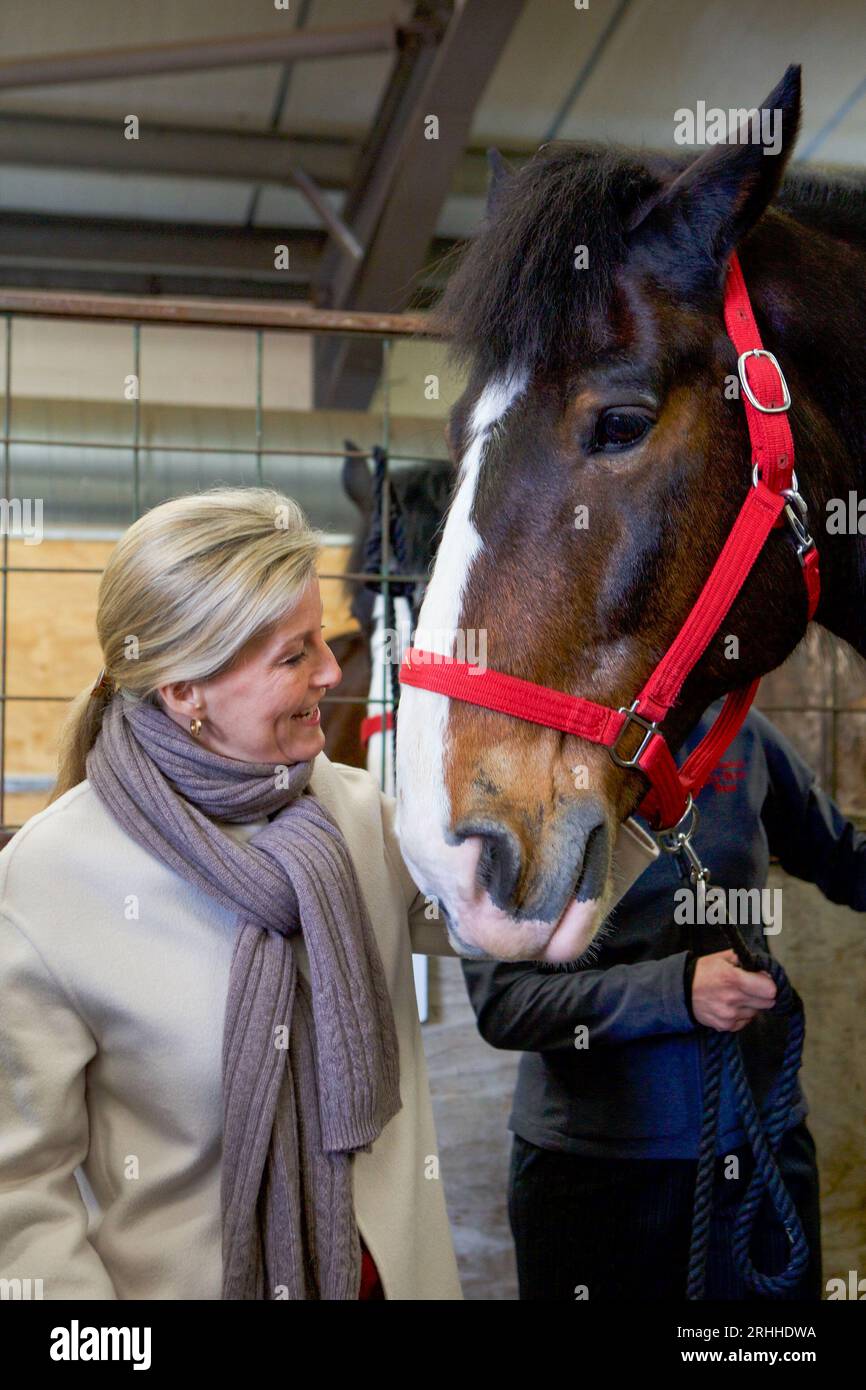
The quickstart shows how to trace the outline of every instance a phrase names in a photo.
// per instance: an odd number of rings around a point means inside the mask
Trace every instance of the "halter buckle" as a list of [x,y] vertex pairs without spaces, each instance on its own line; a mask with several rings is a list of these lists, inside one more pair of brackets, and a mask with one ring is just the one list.
[[[610,758],[620,767],[626,769],[632,769],[639,765],[640,758],[654,735],[658,730],[657,722],[647,720],[642,716],[635,713],[638,703],[637,698],[630,707],[619,707],[618,712],[627,716],[613,744],[609,749]],[[637,751],[629,758],[622,758],[617,751],[619,745],[630,723],[636,723],[646,731]]]
[[[737,365],[738,374],[742,385],[748,399],[755,408],[763,413],[782,413],[789,410],[791,403],[791,395],[784,375],[777,359],[773,353],[763,348],[753,348],[739,355]],[[776,369],[781,387],[783,400],[781,405],[775,406],[768,406],[761,403],[755,395],[748,382],[745,369],[746,359],[753,356],[766,358]]]

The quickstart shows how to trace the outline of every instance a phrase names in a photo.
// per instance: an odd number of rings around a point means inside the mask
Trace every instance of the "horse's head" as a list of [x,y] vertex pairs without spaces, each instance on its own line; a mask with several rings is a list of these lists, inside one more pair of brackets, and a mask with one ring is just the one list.
[[[469,367],[468,386],[450,415],[448,437],[460,470],[432,577],[414,643],[616,708],[631,703],[683,623],[716,559],[752,480],[749,441],[743,408],[729,383],[737,381],[736,352],[725,330],[721,302],[728,256],[753,230],[777,190],[799,121],[799,69],[790,69],[763,105],[782,126],[781,149],[769,154],[761,143],[719,143],[691,162],[639,157],[601,147],[545,146],[516,174],[497,166],[485,223],[451,280],[440,310],[458,359]],[[612,850],[618,823],[634,809],[646,787],[640,775],[617,767],[602,746],[407,685],[402,688],[398,727],[398,828],[403,852],[420,887],[437,897],[464,946],[501,958],[574,959],[586,950],[609,906]],[[786,529],[774,535],[719,632],[689,679],[663,731],[675,749],[712,699],[780,663],[805,628],[805,601],[797,556]],[[772,267],[759,306],[772,314]]]

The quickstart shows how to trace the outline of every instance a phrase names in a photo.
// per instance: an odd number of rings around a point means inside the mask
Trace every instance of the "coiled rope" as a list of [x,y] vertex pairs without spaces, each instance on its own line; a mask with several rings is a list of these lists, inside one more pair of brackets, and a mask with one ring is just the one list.
[[[737,1105],[755,1161],[751,1179],[733,1224],[732,1251],[735,1267],[746,1285],[760,1295],[779,1296],[795,1286],[809,1263],[809,1247],[796,1209],[783,1181],[774,1156],[785,1132],[802,1057],[805,1023],[803,1005],[780,963],[768,955],[763,957],[749,949],[735,925],[728,923],[723,928],[742,968],[752,971],[767,970],[777,987],[773,1011],[788,1018],[788,1035],[779,1074],[761,1115],[757,1108],[745,1070],[738,1034],[707,1029],[704,1068],[704,1111],[695,1188],[688,1275],[687,1296],[689,1300],[703,1300],[710,1238],[717,1134],[720,1108],[722,1068],[726,1067],[732,1082]],[[766,1193],[790,1241],[787,1267],[774,1276],[757,1271],[749,1254],[755,1219]]]

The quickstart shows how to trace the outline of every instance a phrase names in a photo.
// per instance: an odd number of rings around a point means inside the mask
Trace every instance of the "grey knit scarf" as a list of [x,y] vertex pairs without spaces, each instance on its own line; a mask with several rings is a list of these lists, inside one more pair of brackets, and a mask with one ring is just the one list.
[[[314,761],[286,765],[249,763],[209,752],[155,704],[132,702],[117,691],[106,706],[101,730],[86,760],[87,776],[96,793],[131,837],[184,878],[238,914],[238,932],[230,970],[222,1049],[223,1131],[221,1186],[223,1299],[356,1299],[360,1289],[361,1253],[352,1197],[352,1154],[368,1148],[400,1108],[397,1032],[379,951],[345,839],[334,818],[307,789]],[[276,817],[241,845],[213,824],[214,820],[247,823],[274,812]],[[289,936],[300,929],[310,961],[311,989],[297,968]]]

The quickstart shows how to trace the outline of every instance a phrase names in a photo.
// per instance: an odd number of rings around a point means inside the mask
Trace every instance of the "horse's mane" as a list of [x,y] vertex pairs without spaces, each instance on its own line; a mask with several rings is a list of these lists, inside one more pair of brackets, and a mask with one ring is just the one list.
[[[628,214],[657,182],[640,159],[607,145],[576,145],[557,142],[545,146],[511,179],[493,217],[486,219],[467,247],[456,248],[459,259],[431,316],[439,332],[449,339],[449,356],[459,368],[475,362],[486,377],[543,363],[551,370],[582,357],[595,345],[587,341],[588,327],[610,300],[615,268],[627,250],[622,226]],[[575,270],[575,248],[582,245],[588,250],[588,268]]]
[[800,221],[834,236],[857,242],[866,242],[866,176],[858,171],[840,170],[812,170],[794,165],[786,175],[773,206],[783,209]]
[[[482,379],[543,364],[552,373],[601,347],[588,336],[610,302],[616,268],[627,253],[624,225],[637,204],[657,187],[659,178],[677,172],[695,158],[693,150],[674,157],[602,144],[555,142],[542,147],[509,182],[472,240],[451,250],[440,267],[449,276],[444,293],[430,316],[436,328],[448,340],[449,357],[459,370],[474,364]],[[866,241],[866,176],[800,169],[791,167],[773,204],[805,224],[850,240]],[[575,270],[575,248],[581,244],[588,249],[588,268]]]

